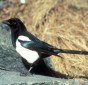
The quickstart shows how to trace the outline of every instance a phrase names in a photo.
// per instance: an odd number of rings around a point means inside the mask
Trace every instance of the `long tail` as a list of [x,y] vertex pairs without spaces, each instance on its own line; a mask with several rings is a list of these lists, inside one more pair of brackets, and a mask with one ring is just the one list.
[[84,55],[88,55],[88,51],[82,51],[74,50],[62,49],[53,50],[57,53],[61,53],[72,54],[77,54]]

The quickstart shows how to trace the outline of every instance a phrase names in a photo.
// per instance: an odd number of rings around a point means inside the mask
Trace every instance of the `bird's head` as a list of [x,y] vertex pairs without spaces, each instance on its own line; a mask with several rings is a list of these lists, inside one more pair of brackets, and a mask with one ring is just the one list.
[[25,26],[21,20],[17,18],[10,18],[12,19],[5,20],[1,23],[8,25],[6,26],[9,26],[12,31],[20,31],[18,30],[23,31],[27,30],[26,29]]

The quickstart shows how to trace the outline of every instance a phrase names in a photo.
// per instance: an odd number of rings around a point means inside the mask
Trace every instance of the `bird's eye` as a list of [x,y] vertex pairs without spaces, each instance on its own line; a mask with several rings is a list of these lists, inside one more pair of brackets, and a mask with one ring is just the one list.
[[10,22],[10,26],[12,27],[16,27],[17,25],[17,23],[15,22]]
[[11,23],[14,25],[16,25],[16,22]]

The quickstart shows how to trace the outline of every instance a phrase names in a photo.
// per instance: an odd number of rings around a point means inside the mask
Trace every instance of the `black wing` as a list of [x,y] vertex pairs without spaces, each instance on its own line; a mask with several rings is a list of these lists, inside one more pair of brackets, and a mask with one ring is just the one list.
[[40,53],[49,54],[53,55],[57,55],[59,52],[59,50],[51,45],[48,44],[42,41],[37,42],[31,41],[25,41],[19,40],[19,41],[24,48],[25,46],[25,48],[38,51]]

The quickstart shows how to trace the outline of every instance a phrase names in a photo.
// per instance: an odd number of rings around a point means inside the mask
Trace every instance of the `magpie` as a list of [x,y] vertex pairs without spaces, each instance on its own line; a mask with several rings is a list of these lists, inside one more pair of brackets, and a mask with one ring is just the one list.
[[30,67],[29,71],[31,71],[32,67],[37,65],[35,64],[39,64],[37,63],[42,59],[51,55],[57,55],[59,51],[59,50],[51,45],[49,45],[49,44],[45,42],[40,40],[33,35],[29,32],[27,30],[25,26],[21,20],[17,18],[10,18],[12,19],[4,20],[3,23],[6,24],[11,30],[11,34],[12,44],[13,46],[16,50],[21,56],[23,58],[29,63],[31,67]]
[[45,42],[40,40],[32,34],[29,32],[27,30],[25,26],[21,20],[17,18],[10,18],[12,19],[4,20],[2,23],[7,25],[11,30],[11,34],[12,44],[13,46],[16,50],[21,56],[21,57],[27,61],[30,65],[29,73],[31,70],[31,69],[37,65],[39,61],[40,61],[44,58],[49,57],[51,55],[59,56],[58,55],[58,53],[64,53],[77,54],[81,54],[88,55],[88,51],[83,51],[71,50],[63,49],[59,49]]

